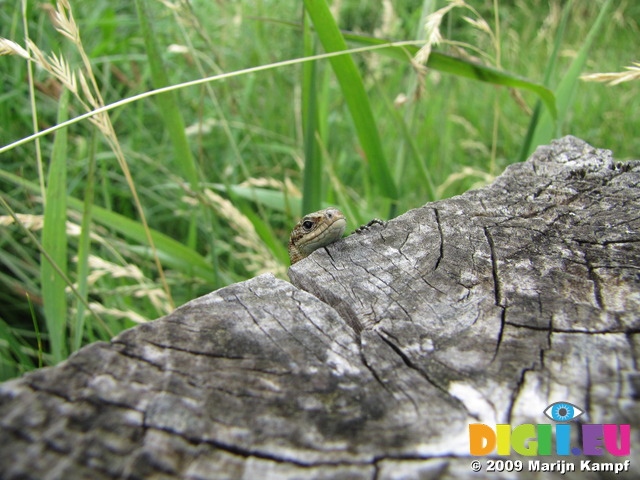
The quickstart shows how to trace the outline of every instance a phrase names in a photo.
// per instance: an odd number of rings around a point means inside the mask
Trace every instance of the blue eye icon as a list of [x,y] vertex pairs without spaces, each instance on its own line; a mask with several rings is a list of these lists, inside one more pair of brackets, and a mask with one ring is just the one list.
[[544,413],[550,419],[557,422],[568,422],[574,420],[583,414],[585,412],[575,405],[567,402],[555,402],[547,407]]

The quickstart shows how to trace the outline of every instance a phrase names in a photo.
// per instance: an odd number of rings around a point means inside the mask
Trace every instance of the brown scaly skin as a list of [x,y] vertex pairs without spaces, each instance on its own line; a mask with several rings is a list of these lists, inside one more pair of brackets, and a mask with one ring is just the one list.
[[[340,210],[334,207],[329,208],[309,214],[302,218],[294,228],[291,234],[288,247],[289,254],[292,265],[311,254],[314,250],[328,245],[341,238],[346,226],[346,219]],[[375,218],[367,224],[361,226],[351,233],[360,234],[367,230],[374,225],[386,226],[386,222]]]
[[346,219],[341,211],[333,206],[307,215],[302,218],[294,228],[291,234],[288,246],[288,252],[292,265],[311,254],[315,250],[334,242],[342,237],[346,226]]

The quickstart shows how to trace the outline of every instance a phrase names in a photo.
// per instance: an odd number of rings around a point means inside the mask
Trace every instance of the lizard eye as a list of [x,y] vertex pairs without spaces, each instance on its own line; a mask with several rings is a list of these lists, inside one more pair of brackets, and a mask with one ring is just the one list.
[[314,223],[313,221],[307,220],[308,221],[304,221],[302,225],[305,230],[309,230],[313,227]]

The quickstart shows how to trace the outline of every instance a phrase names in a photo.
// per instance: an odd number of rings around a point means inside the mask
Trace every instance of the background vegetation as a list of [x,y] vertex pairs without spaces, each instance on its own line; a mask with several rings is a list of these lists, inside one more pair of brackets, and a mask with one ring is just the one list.
[[[88,341],[105,340],[125,328],[162,316],[186,301],[220,287],[268,271],[286,279],[288,233],[302,212],[333,204],[344,209],[353,229],[374,216],[385,218],[486,183],[541,142],[567,132],[614,151],[618,160],[637,158],[640,147],[636,112],[640,110],[637,81],[611,86],[577,80],[579,73],[618,72],[637,61],[640,3],[632,1],[497,0],[458,2],[444,15],[431,15],[450,3],[443,0],[371,1],[334,0],[330,9],[350,48],[371,44],[370,38],[422,42],[393,52],[378,50],[267,69],[182,88],[130,103],[0,153],[1,216],[0,229],[0,381],[38,366],[57,363]],[[61,4],[4,0],[0,14],[0,33],[8,56],[0,57],[0,147],[102,106],[166,86],[339,49],[341,40],[319,3],[295,0],[71,2],[72,11]],[[439,31],[445,41],[433,49],[496,68],[549,87],[558,102],[558,124],[531,90],[500,87],[422,65],[411,57]],[[526,146],[532,124],[534,146]]]

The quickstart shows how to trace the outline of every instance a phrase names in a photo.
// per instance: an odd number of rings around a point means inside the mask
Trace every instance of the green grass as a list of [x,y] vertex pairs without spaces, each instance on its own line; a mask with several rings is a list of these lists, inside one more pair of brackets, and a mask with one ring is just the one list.
[[[40,264],[43,311],[50,340],[50,346],[54,361],[59,362],[67,356],[67,342],[65,342],[67,307],[67,300],[65,291],[66,283],[64,278],[67,274],[67,243],[66,220],[67,198],[66,192],[67,184],[67,170],[68,132],[66,128],[56,132],[48,170],[49,174],[46,186],[46,206],[44,210],[44,221],[42,235],[42,249],[47,252],[48,256],[41,254]],[[60,98],[57,122],[61,123],[67,120],[69,96],[69,90],[64,90]]]
[[[79,38],[72,39],[73,25],[66,24],[67,38],[54,28],[46,11],[29,2],[24,16],[21,0],[0,11],[0,36],[25,47],[25,24],[31,41],[45,54],[54,53],[76,74],[75,94],[70,95],[68,107],[60,100],[61,80],[42,68],[32,65],[33,83],[23,57],[0,56],[0,149],[44,129],[106,104],[109,117],[95,115],[1,152],[0,181],[3,206],[0,236],[0,380],[40,366],[55,364],[87,342],[106,340],[123,329],[162,316],[178,305],[221,286],[268,271],[286,279],[286,243],[290,229],[303,212],[333,204],[343,208],[353,229],[373,217],[385,218],[484,184],[538,143],[567,132],[614,151],[618,159],[638,158],[640,143],[632,116],[640,108],[638,81],[613,87],[579,81],[579,74],[620,70],[635,61],[640,5],[635,2],[517,0],[469,3],[478,11],[456,7],[444,17],[439,29],[449,42],[434,47],[425,69],[411,62],[426,37],[424,20],[446,1],[390,2],[396,10],[384,10],[378,2],[341,1],[337,17],[329,1],[180,2],[176,11],[156,1],[73,3]],[[353,55],[335,55],[308,62],[302,57],[359,48]],[[463,16],[488,23],[471,25]],[[11,221],[13,211],[22,225]],[[390,40],[404,45],[384,46]],[[556,105],[561,124],[555,124]]]

